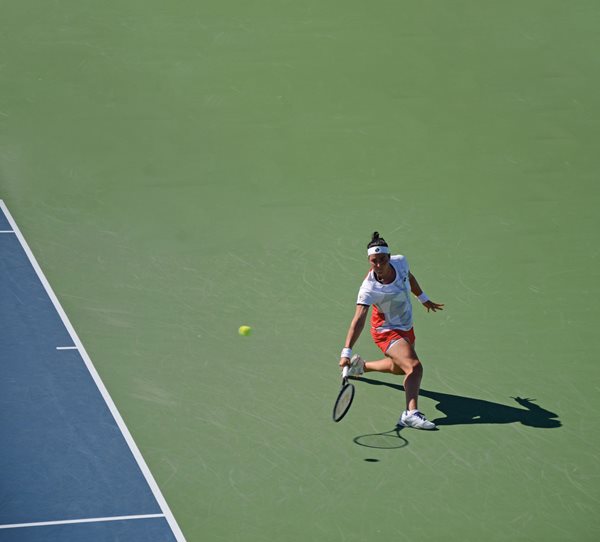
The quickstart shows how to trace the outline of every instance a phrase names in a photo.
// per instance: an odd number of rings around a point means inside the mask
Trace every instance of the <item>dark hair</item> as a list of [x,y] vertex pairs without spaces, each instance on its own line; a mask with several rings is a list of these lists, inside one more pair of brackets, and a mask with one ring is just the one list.
[[379,232],[373,232],[371,241],[367,246],[367,248],[369,248],[377,246],[383,246],[388,247],[388,245],[386,241],[381,237],[380,238]]

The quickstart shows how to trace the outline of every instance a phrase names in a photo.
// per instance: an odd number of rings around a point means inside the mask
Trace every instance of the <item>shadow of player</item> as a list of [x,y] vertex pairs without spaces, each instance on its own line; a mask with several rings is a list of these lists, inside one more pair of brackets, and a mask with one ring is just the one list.
[[[558,415],[535,404],[532,399],[517,397],[512,397],[522,408],[500,404],[489,401],[420,389],[420,395],[437,401],[436,409],[446,416],[432,420],[437,426],[476,424],[504,424],[517,422],[527,426],[539,428],[556,428],[562,425],[558,419]],[[354,379],[373,385],[383,385],[404,392],[404,386],[362,377],[358,377]]]

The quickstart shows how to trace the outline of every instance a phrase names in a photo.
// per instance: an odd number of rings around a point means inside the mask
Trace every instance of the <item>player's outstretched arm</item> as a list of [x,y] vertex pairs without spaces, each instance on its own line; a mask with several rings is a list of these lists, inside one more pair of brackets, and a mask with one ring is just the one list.
[[444,304],[441,304],[431,301],[424,293],[417,280],[412,273],[409,273],[409,280],[411,288],[411,292],[419,299],[428,312],[430,311],[436,312],[439,310],[443,310]]
[[[359,337],[364,327],[368,313],[369,306],[363,305],[357,305],[356,308],[355,314],[352,320],[348,331],[344,348],[351,349]],[[339,366],[344,367],[350,363],[350,357],[341,356]]]

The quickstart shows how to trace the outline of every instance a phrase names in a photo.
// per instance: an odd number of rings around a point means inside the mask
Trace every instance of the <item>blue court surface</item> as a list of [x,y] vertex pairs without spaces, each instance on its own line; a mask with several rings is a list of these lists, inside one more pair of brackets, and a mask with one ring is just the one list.
[[84,349],[4,203],[0,200],[0,522],[0,542],[99,541],[160,542],[185,540],[159,489]]

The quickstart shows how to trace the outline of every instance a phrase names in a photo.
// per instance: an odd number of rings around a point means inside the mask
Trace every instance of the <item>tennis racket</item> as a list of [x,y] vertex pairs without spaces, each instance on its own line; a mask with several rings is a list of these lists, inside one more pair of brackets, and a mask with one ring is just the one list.
[[338,422],[342,420],[349,410],[353,400],[355,392],[355,386],[348,381],[349,366],[344,366],[342,373],[342,386],[335,402],[333,410],[333,421]]

